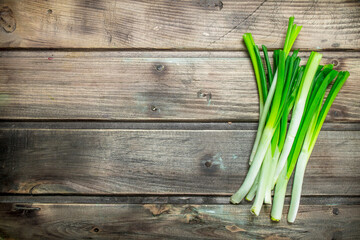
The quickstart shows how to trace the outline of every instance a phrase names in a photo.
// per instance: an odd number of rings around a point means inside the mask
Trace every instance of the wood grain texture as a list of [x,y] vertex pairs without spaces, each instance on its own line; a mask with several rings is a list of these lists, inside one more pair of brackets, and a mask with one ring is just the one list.
[[[294,239],[360,239],[360,53],[360,2],[355,0],[291,1],[257,0],[253,1],[217,0],[174,1],[170,0],[102,0],[98,1],[80,0],[0,0],[0,240],[27,239]],[[294,47],[302,49],[302,56],[305,61],[311,50],[324,51],[323,63],[334,63],[337,70],[349,70],[351,75],[332,106],[311,158],[305,178],[301,204],[297,222],[291,225],[283,221],[278,224],[271,223],[269,217],[270,207],[263,207],[260,217],[250,215],[250,202],[235,206],[229,204],[229,197],[240,185],[247,172],[249,155],[254,140],[258,116],[258,101],[256,84],[250,61],[242,41],[242,33],[251,32],[257,43],[264,44],[270,49],[280,48],[283,44],[289,15],[295,15],[297,24],[304,26]],[[288,207],[290,188],[289,184],[284,217]]]
[[[244,49],[242,42],[242,33],[251,32],[259,43],[264,44],[271,48],[281,48],[284,40],[289,16],[295,15],[297,24],[303,25],[303,29],[295,45],[296,48],[307,49],[359,49],[360,43],[360,4],[358,0],[346,1],[335,1],[331,0],[319,1],[306,0],[302,1],[275,1],[259,0],[253,1],[219,0],[173,1],[169,0],[143,1],[128,0],[122,1],[103,0],[99,1],[55,0],[49,1],[1,0],[0,11],[5,12],[4,7],[8,7],[13,13],[13,17],[6,18],[0,32],[0,47],[7,48],[15,47],[36,48],[119,48],[128,49],[135,48],[158,49],[209,49],[232,50]],[[15,31],[6,31],[12,29],[15,21],[16,25]]]
[[[256,83],[250,61],[246,53],[240,52],[107,52],[18,51],[0,52],[1,62],[0,69],[0,119],[19,119],[54,120],[58,119],[75,120],[143,120],[202,121],[243,121],[258,122],[258,100]],[[325,52],[322,63],[335,63],[338,70],[349,70],[351,75],[336,99],[327,117],[327,121],[340,122],[360,122],[360,60],[358,52]],[[305,64],[307,54],[302,55]]]
[[[229,196],[238,188],[247,172],[249,156],[255,134],[255,130],[178,130],[98,129],[1,129],[0,134],[0,192],[5,193],[38,194],[149,194],[187,194],[200,195],[209,194]],[[356,196],[360,195],[360,167],[358,159],[360,159],[360,136],[359,131],[322,131],[320,135],[308,166],[304,183],[303,195],[311,195]]]
[[[359,227],[360,221],[360,205],[304,205],[300,206],[298,217],[295,224],[289,224],[284,220],[279,223],[272,223],[269,218],[270,208],[263,209],[259,217],[255,217],[249,212],[250,205],[205,205],[137,204],[30,204],[8,204],[2,203],[0,207],[0,237],[7,239],[13,238],[20,239],[149,239],[301,239],[358,239],[360,235]],[[286,219],[285,211],[282,219]]]

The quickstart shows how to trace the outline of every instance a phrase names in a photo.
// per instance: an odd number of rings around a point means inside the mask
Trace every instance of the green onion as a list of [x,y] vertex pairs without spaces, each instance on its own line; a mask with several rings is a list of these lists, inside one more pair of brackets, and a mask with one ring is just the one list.
[[292,223],[295,221],[299,206],[302,186],[305,171],[307,163],[309,159],[322,126],[325,120],[327,114],[335,98],[350,74],[346,71],[347,72],[340,72],[335,82],[328,95],[324,104],[321,109],[320,113],[313,118],[311,125],[308,129],[306,133],[306,137],[300,154],[296,168],[293,185],[291,200],[288,216],[288,222]]
[[271,86],[273,79],[273,74],[270,62],[268,55],[268,53],[267,49],[265,45],[262,45],[262,47],[263,51],[266,64],[267,68],[268,75],[269,85]]
[[[333,69],[321,82],[321,84],[317,90],[313,92],[312,96],[309,98],[313,100],[309,102],[309,107],[304,116],[302,120],[301,126],[299,129],[288,159],[287,162],[287,167],[282,170],[287,173],[285,175],[281,174],[282,178],[278,180],[282,183],[278,185],[284,187],[286,191],[287,184],[290,178],[298,158],[308,129],[311,129],[311,125],[317,118],[321,105],[321,103],[325,95],[326,89],[332,80],[337,76],[338,72]],[[275,196],[279,194],[276,201],[282,201],[282,203],[277,203],[278,208],[272,208],[271,216],[275,221],[280,220],[282,211],[283,199],[285,198],[284,191],[277,188],[275,188]]]
[[265,71],[262,62],[258,46],[256,45],[255,44],[254,49],[255,53],[259,70],[260,79],[261,83],[260,82],[261,88],[261,89],[264,101],[266,100],[268,92],[266,78]]
[[245,33],[243,36],[244,41],[249,53],[252,63],[253,66],[256,79],[258,88],[259,98],[260,110],[260,114],[262,113],[264,105],[264,100],[262,88],[261,84],[261,80],[260,75],[259,68],[255,52],[255,44],[252,36],[251,33]]
[[300,125],[302,116],[304,112],[306,102],[308,93],[310,89],[311,84],[320,62],[321,58],[322,58],[322,54],[316,52],[312,52],[308,61],[300,84],[298,93],[295,102],[291,120],[287,135],[285,141],[275,173],[274,182],[276,182],[285,164],[289,154],[295,138],[297,132]]
[[257,191],[259,179],[260,178],[260,174],[258,174],[251,188],[245,198],[247,201],[251,202],[255,196],[256,191]]
[[[274,70],[275,71],[277,69],[279,60],[279,55],[280,49],[276,49],[278,50],[274,50],[273,55],[274,64],[274,68],[273,68]],[[275,72],[273,74],[274,76]]]
[[[237,192],[231,196],[230,201],[235,204],[239,204],[246,195],[247,195],[255,180],[258,174],[268,148],[271,142],[272,138],[282,114],[279,108],[281,104],[285,78],[285,62],[288,54],[292,46],[293,42],[301,28],[297,27],[293,28],[293,22],[294,18],[290,17],[287,35],[289,39],[284,45],[284,51],[279,51],[279,61],[276,72],[265,103],[263,111],[260,115],[260,119],[258,128],[258,132],[256,137],[252,153],[253,159],[250,156],[250,166],[249,171],[243,183]],[[257,85],[260,90],[259,86],[260,78]],[[249,39],[248,35],[245,36]],[[247,42],[251,42],[248,39]],[[250,52],[249,48],[248,46],[249,54]],[[269,111],[271,104],[271,110]]]
[[[273,79],[268,95],[271,97],[266,98],[265,106],[264,107],[263,111],[260,111],[260,117],[257,134],[250,158],[249,164],[250,163],[251,164],[255,157],[256,152],[260,143],[262,133],[263,133],[264,128],[270,107],[271,104],[273,100],[273,95],[274,95],[277,84],[277,79],[278,75],[276,70]],[[292,24],[294,20],[294,17],[290,17],[289,20],[289,25],[287,35],[288,38],[295,39],[299,32],[301,28],[302,27],[297,27],[295,32],[294,30],[291,34],[292,29],[293,31]],[[279,61],[279,57],[281,50],[277,51],[274,51],[274,56],[277,55],[274,58],[274,69],[278,69]],[[289,48],[290,50],[294,41],[291,41],[291,46],[289,42],[289,41],[284,43],[285,57],[286,58],[289,53]],[[261,80],[257,81],[258,87],[259,90],[262,87],[258,85],[261,84]],[[256,67],[258,70],[258,64],[256,63],[257,67]],[[250,38],[246,35],[247,39],[249,39]],[[263,153],[264,155],[266,150],[264,150]],[[275,109],[276,112],[279,109]],[[249,54],[253,54],[251,53],[249,51]],[[260,72],[259,74],[259,79],[260,77]],[[254,68],[255,70],[255,65]]]
[[[348,72],[338,72],[333,69],[333,65],[329,64],[324,66],[320,65],[321,54],[312,51],[305,67],[300,65],[301,60],[298,56],[298,50],[289,55],[292,46],[302,27],[293,24],[294,18],[290,17],[284,46],[283,50],[275,50],[273,54],[273,69],[271,66],[266,46],[262,45],[267,72],[267,75],[261,58],[259,48],[255,43],[250,33],[244,34],[244,40],[251,58],[256,78],[260,102],[260,112],[258,129],[249,162],[250,166],[248,173],[238,191],[231,196],[230,203],[239,204],[244,198],[249,201],[255,199],[251,209],[252,214],[258,215],[263,204],[273,204],[271,211],[271,220],[280,221],[282,213],[285,195],[289,180],[296,166],[296,169],[291,204],[288,217],[288,222],[294,222],[299,207],[302,184],[306,166],[326,116],[336,96],[346,80],[349,76]],[[335,82],[323,106],[322,104],[328,85],[336,78]],[[272,189],[275,189],[273,203],[271,197]],[[291,113],[290,125],[288,130],[288,120]]]
[[[300,91],[297,96],[297,100],[295,104],[294,110],[288,133],[286,137],[285,144],[282,152],[280,158],[278,165],[281,164],[281,160],[283,159],[287,160],[289,166],[293,164],[297,158],[294,153],[292,158],[288,158],[289,153],[290,155],[290,150],[293,150],[292,146],[297,147],[297,143],[301,144],[300,143],[301,139],[297,138],[294,145],[293,144],[296,136],[300,136],[297,134],[302,118],[303,114],[308,93],[311,85],[314,78],[322,56],[320,54],[313,52],[310,57],[308,61],[306,66],[305,73],[303,76],[302,82],[300,87]],[[271,213],[271,219],[274,221],[280,221],[282,212],[286,189],[289,178],[288,176],[290,171],[291,167],[286,168],[280,168],[281,171],[278,178],[279,179],[276,185],[275,189],[274,202],[273,207]],[[286,141],[289,143],[288,139],[292,140],[291,145],[289,152],[286,156],[282,154],[284,154],[285,146],[289,146]],[[290,130],[294,130],[294,126],[296,126],[296,132],[293,138],[289,138]],[[311,121],[310,115],[307,116]],[[320,91],[317,96],[321,94]],[[304,127],[299,129],[305,129]],[[298,112],[295,111],[298,110]]]
[[281,50],[280,54],[278,72],[277,80],[272,82],[276,84],[276,88],[269,117],[260,140],[259,146],[255,156],[253,162],[250,167],[249,171],[242,185],[238,191],[232,196],[230,201],[233,203],[239,203],[243,199],[250,189],[258,173],[273,135],[276,128],[275,125],[280,104],[281,96],[284,84],[285,64],[285,52]]

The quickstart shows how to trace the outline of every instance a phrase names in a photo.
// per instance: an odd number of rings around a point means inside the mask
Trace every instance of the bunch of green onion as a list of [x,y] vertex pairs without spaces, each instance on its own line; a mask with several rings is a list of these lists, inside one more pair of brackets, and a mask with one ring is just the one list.
[[[255,198],[251,212],[258,216],[263,204],[272,204],[271,219],[275,221],[280,221],[288,182],[296,165],[291,202],[288,217],[288,222],[294,222],[296,217],[299,205],[303,180],[306,166],[318,136],[327,114],[337,94],[349,76],[349,71],[339,72],[333,69],[333,65],[329,64],[324,66],[320,65],[322,54],[316,52],[312,52],[305,66],[300,66],[300,60],[297,49],[290,55],[291,49],[302,27],[294,24],[294,17],[290,17],[283,50],[275,50],[273,54],[273,70],[271,65],[266,46],[262,46],[267,73],[261,58],[259,48],[255,43],[250,33],[245,33],[243,37],[251,59],[257,83],[260,103],[260,116],[257,134],[250,158],[250,167],[247,175],[243,183],[237,192],[231,196],[230,202],[238,205],[244,198],[250,202]],[[324,101],[326,90],[333,83],[329,93]],[[288,119],[291,112],[291,120],[288,128]],[[272,203],[272,190],[274,190],[274,198]]]

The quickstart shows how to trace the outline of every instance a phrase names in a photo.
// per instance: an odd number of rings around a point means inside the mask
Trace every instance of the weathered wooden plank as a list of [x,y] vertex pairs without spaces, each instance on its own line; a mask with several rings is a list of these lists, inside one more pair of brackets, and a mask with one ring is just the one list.
[[[229,196],[240,186],[248,168],[248,161],[255,134],[255,130],[176,130],[100,129],[0,129],[0,157],[1,161],[0,176],[0,192],[5,193],[40,194],[58,193],[95,194],[189,194],[200,195],[209,194]],[[360,167],[358,159],[360,159],[360,136],[359,131],[322,131],[310,160],[304,183],[303,195],[342,195],[356,196],[360,194]]]
[[135,204],[27,204],[4,204],[0,205],[0,237],[7,239],[13,238],[26,239],[115,239],[123,238],[130,239],[301,239],[359,239],[360,231],[358,227],[360,223],[360,205],[304,205],[300,206],[298,217],[294,225],[286,223],[286,210],[283,216],[284,220],[279,223],[271,223],[269,216],[270,208],[263,209],[259,217],[252,216],[247,205],[234,206],[230,205],[195,205],[147,204],[141,205]]
[[[258,100],[256,83],[248,56],[243,52],[68,52],[48,51],[40,52],[6,51],[0,53],[2,63],[0,67],[0,119],[48,119],[123,120],[230,121],[258,121]],[[325,52],[323,63],[335,62],[339,70],[348,69],[351,75],[330,110],[327,121],[360,122],[360,83],[360,60],[358,52]],[[309,54],[304,54],[304,62]]]
[[252,32],[259,43],[264,44],[271,48],[280,48],[285,38],[288,16],[296,15],[296,23],[303,25],[303,29],[295,47],[305,49],[359,49],[360,43],[359,33],[360,25],[360,5],[358,1],[335,1],[331,0],[319,1],[306,0],[302,1],[266,1],[261,0],[251,1],[222,0],[172,1],[168,0],[146,1],[125,0],[120,2],[107,0],[95,1],[78,1],[74,0],[62,1],[50,1],[2,0],[0,7],[2,16],[0,36],[0,47],[55,48],[127,48],[174,49],[206,49],[235,50],[244,49],[241,39],[244,32]]

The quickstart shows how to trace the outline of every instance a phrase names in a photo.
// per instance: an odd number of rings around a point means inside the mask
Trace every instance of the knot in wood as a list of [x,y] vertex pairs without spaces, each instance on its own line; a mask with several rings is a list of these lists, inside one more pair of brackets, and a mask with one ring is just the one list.
[[335,59],[334,58],[331,62],[332,65],[333,63],[334,67],[338,67],[339,65],[339,61]]
[[208,168],[212,166],[212,162],[210,161],[206,161],[205,164],[206,168],[207,166]]
[[161,72],[165,69],[164,65],[160,64],[157,64],[155,67],[156,71]]
[[6,7],[1,8],[0,13],[0,26],[6,31],[4,32],[10,33],[14,32],[16,28],[16,21],[14,17],[13,12],[8,6],[4,6]]

